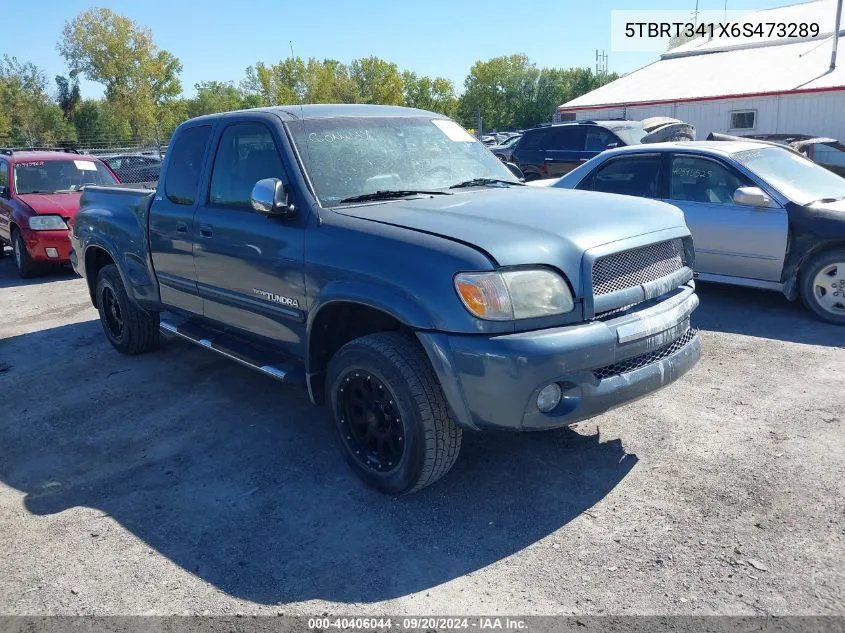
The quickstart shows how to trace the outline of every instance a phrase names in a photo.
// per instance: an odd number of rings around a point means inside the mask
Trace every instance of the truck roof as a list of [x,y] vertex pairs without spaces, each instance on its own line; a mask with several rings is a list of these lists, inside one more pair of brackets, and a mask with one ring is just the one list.
[[284,105],[258,108],[206,115],[193,119],[194,121],[212,119],[241,114],[245,112],[268,112],[277,114],[284,120],[302,120],[341,117],[413,117],[448,118],[443,115],[425,110],[407,107],[365,104],[310,104],[306,105]]

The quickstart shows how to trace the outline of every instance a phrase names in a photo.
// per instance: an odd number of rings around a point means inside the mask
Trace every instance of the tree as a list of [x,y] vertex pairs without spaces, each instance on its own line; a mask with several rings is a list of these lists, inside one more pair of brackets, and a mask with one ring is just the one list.
[[57,101],[64,114],[65,118],[69,121],[73,120],[74,113],[81,99],[79,84],[76,78],[72,76],[72,82],[63,76],[56,76],[55,81],[57,85]]
[[177,58],[156,46],[150,30],[106,8],[93,8],[79,14],[71,21],[65,23],[61,40],[57,48],[69,65],[72,77],[79,75],[106,86],[106,98],[128,119],[134,136],[139,139],[154,127],[161,107],[181,93],[179,77],[182,67]]
[[268,65],[260,61],[246,69],[246,76],[241,85],[242,89],[249,94],[258,95],[261,100],[261,104],[265,106],[301,103],[306,91],[304,82],[305,70],[305,63],[300,57],[284,59],[276,64]]
[[231,111],[241,109],[245,107],[243,95],[240,89],[230,82],[206,81],[195,84],[197,96],[187,101],[187,116],[190,118],[206,114]]
[[355,59],[351,65],[351,76],[357,86],[361,103],[392,105],[401,105],[404,100],[402,77],[396,64],[375,57]]
[[475,126],[476,109],[480,109],[484,127],[488,129],[508,129],[523,128],[551,120],[557,106],[617,78],[616,74],[597,76],[589,69],[577,68],[538,68],[523,54],[475,62],[465,82],[465,91],[460,100],[458,111],[460,117],[467,126]]
[[61,141],[73,142],[75,138],[75,130],[65,119],[59,106],[52,102],[47,92],[47,79],[45,73],[32,63],[21,63],[16,58],[5,55],[0,60],[0,144],[16,146],[30,146],[51,145]]
[[533,88],[539,74],[535,65],[531,63],[525,55],[521,54],[494,58],[486,61],[478,61],[472,66],[464,84],[465,91],[461,99],[461,116],[466,123],[474,121],[476,109],[480,109],[485,128],[507,129],[526,126],[525,104],[533,95]]
[[438,112],[447,116],[456,116],[458,101],[454,93],[454,86],[451,81],[440,77],[432,79],[426,76],[419,76],[411,71],[403,71],[402,77],[404,96],[404,105],[417,108]]

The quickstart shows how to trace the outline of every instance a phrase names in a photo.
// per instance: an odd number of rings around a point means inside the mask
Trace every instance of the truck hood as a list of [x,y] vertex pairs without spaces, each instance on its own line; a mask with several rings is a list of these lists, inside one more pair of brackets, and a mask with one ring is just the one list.
[[454,195],[412,199],[373,205],[335,208],[335,213],[420,231],[448,238],[471,245],[485,252],[499,265],[545,264],[561,269],[574,284],[580,272],[581,259],[585,251],[612,242],[667,229],[686,229],[682,212],[672,205],[642,198],[555,188],[538,188],[525,186],[462,192]]
[[79,209],[80,204],[81,192],[74,192],[72,193],[42,194],[22,194],[17,197],[26,204],[37,214],[42,215],[59,215],[65,218],[73,217]]

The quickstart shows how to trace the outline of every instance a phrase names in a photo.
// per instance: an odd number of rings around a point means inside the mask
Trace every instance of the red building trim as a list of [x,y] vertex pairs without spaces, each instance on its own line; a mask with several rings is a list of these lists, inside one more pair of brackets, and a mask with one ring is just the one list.
[[597,110],[612,108],[635,107],[642,106],[663,105],[679,103],[697,102],[777,96],[845,91],[845,86],[813,88],[783,91],[774,91],[728,95],[712,96],[646,101],[586,106],[558,106],[557,112],[563,112]]

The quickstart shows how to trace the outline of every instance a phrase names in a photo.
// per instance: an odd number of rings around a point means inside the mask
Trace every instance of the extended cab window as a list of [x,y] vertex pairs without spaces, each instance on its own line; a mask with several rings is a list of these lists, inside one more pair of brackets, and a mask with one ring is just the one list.
[[171,168],[167,170],[165,185],[165,192],[169,200],[177,204],[192,205],[195,201],[203,159],[211,130],[211,126],[196,126],[184,130],[179,136],[173,148],[169,151]]
[[0,160],[0,188],[8,187],[9,183],[9,169],[8,164],[4,161]]
[[728,204],[733,204],[733,195],[737,188],[751,185],[750,181],[731,168],[717,161],[697,156],[687,156],[677,155],[672,157],[672,165],[670,181],[670,199],[681,201]]
[[647,155],[645,156],[634,156],[610,160],[596,170],[585,182],[583,188],[602,192],[650,198],[659,198],[660,167],[661,161],[658,155]]
[[260,180],[268,178],[284,179],[284,170],[275,142],[268,128],[260,123],[243,123],[231,125],[223,132],[215,158],[209,194],[209,203],[214,204],[250,208],[250,195],[255,184]]

